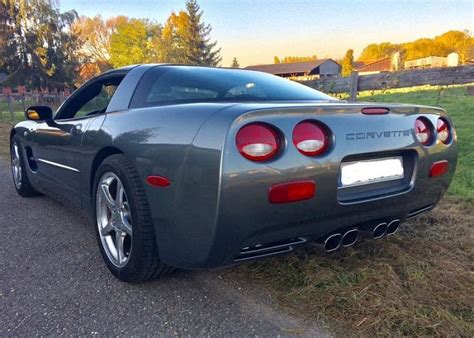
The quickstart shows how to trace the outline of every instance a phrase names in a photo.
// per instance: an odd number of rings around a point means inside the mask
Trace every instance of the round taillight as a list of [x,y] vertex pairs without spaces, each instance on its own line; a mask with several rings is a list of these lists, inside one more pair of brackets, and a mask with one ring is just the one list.
[[424,145],[430,145],[432,141],[432,139],[433,129],[431,124],[428,119],[421,117],[416,120],[415,125],[415,134],[418,141]]
[[315,156],[319,155],[323,153],[328,149],[329,145],[329,134],[326,127],[320,123],[313,121],[303,121],[296,125],[293,131],[293,142],[296,148],[303,154],[307,156]]
[[276,130],[269,125],[261,123],[252,123],[241,128],[236,135],[236,145],[240,153],[246,158],[253,161],[264,161],[269,159],[276,155],[280,146],[280,138]]
[[450,126],[447,120],[443,118],[439,118],[437,122],[437,137],[442,143],[447,144],[449,143],[451,135]]

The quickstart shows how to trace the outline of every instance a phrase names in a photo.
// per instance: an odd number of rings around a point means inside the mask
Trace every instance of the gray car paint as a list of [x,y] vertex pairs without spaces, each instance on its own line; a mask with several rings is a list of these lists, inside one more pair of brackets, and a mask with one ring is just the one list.
[[[438,142],[429,147],[421,146],[412,132],[416,117],[425,116],[435,125],[438,116],[444,116],[451,122],[442,109],[431,107],[383,104],[391,110],[389,115],[363,115],[360,108],[380,105],[360,103],[352,104],[339,101],[329,102],[296,102],[210,103],[180,104],[167,106],[135,109],[128,108],[133,92],[143,74],[156,65],[144,65],[129,68],[111,101],[105,114],[71,121],[54,121],[39,123],[27,120],[16,125],[12,131],[20,136],[23,149],[30,147],[39,151],[46,149],[58,150],[55,160],[64,164],[76,165],[80,173],[73,174],[59,168],[47,175],[29,170],[28,175],[33,185],[42,192],[82,208],[87,214],[92,215],[92,188],[95,171],[103,158],[112,153],[121,152],[134,164],[143,180],[153,219],[160,258],[169,265],[191,269],[210,268],[232,264],[243,247],[283,241],[298,237],[313,240],[343,229],[378,220],[405,219],[410,211],[424,206],[436,204],[448,188],[456,167],[457,147],[455,138],[448,146]],[[357,201],[338,201],[338,185],[340,162],[351,156],[361,159],[391,155],[409,152],[415,158],[414,174],[405,190],[385,196],[370,197]],[[243,125],[256,121],[267,122],[278,128],[285,137],[283,150],[276,158],[264,163],[256,163],[243,158],[235,147],[235,135]],[[330,151],[319,157],[313,158],[302,155],[294,147],[291,140],[292,130],[297,123],[308,118],[324,122],[333,132],[333,141]],[[309,200],[285,204],[269,204],[268,189],[270,185],[302,179],[314,179],[317,185],[316,196]],[[56,128],[68,135],[78,121],[82,126],[80,139],[53,133],[39,143],[31,140],[31,132],[39,128]],[[431,164],[439,160],[449,160],[449,174],[431,179],[428,175]],[[391,137],[353,139],[348,134],[362,134],[409,130],[409,134]],[[161,175],[170,179],[171,185],[165,188],[155,188],[144,183],[148,175]],[[57,128],[56,124],[64,124],[63,128]]]

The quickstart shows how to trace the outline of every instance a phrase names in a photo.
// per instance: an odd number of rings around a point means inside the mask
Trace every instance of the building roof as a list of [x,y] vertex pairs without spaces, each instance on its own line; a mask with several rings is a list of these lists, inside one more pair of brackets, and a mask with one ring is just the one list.
[[245,69],[252,70],[260,71],[276,75],[287,74],[296,74],[300,73],[309,74],[316,68],[324,63],[329,61],[333,62],[337,64],[338,63],[331,59],[317,59],[319,60],[301,62],[291,63],[269,64],[251,66],[245,67]]
[[353,63],[354,69],[358,69],[366,65],[367,64],[374,62],[372,61],[354,61]]
[[391,58],[387,57],[366,64],[358,68],[356,68],[358,72],[377,72],[390,71],[391,69]]

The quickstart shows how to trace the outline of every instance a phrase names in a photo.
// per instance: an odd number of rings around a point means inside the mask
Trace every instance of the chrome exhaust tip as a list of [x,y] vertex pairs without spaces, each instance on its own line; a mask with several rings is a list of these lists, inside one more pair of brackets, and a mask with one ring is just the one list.
[[327,237],[324,242],[324,248],[327,253],[336,251],[341,246],[342,240],[342,235],[339,233],[335,233],[337,234],[333,234]]
[[391,235],[396,233],[398,230],[401,224],[400,220],[398,219],[394,219],[396,220],[393,220],[389,223],[388,224],[386,232],[387,235]]
[[344,247],[348,247],[354,245],[357,241],[359,236],[359,232],[358,229],[351,229],[349,230],[343,234],[342,239],[341,245]]
[[358,228],[361,235],[365,238],[372,239],[377,239],[381,238],[385,235],[387,230],[387,226],[388,226],[386,222],[380,222],[382,223],[374,224],[375,223],[369,224],[364,224]]
[[386,224],[388,223],[384,222],[379,224],[373,229],[372,235],[373,239],[377,239],[381,238],[386,234],[388,225]]

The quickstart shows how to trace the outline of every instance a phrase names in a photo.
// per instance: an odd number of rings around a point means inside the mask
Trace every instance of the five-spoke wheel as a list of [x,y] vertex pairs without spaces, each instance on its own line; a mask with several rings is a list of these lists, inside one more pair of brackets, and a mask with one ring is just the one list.
[[28,176],[29,168],[26,160],[26,156],[23,155],[24,151],[22,147],[21,140],[19,136],[15,134],[12,138],[10,144],[11,165],[11,169],[13,178],[13,182],[16,190],[20,196],[27,197],[34,196],[38,194],[36,190],[33,187],[30,181],[29,174]]
[[158,251],[153,222],[142,179],[131,162],[122,154],[115,154],[106,158],[99,166],[96,173],[93,192],[96,227],[95,228],[101,254],[109,270],[122,281],[133,282],[152,279],[172,271],[172,268],[161,262]]
[[21,189],[22,179],[22,172],[21,163],[20,152],[18,144],[15,142],[12,143],[11,158],[11,165],[13,178],[15,186],[18,190]]
[[129,201],[123,185],[121,181],[117,175],[111,172],[105,172],[100,179],[97,186],[96,207],[97,225],[101,242],[106,253],[111,262],[118,267],[122,267],[126,265],[130,256],[132,248],[132,222]]

